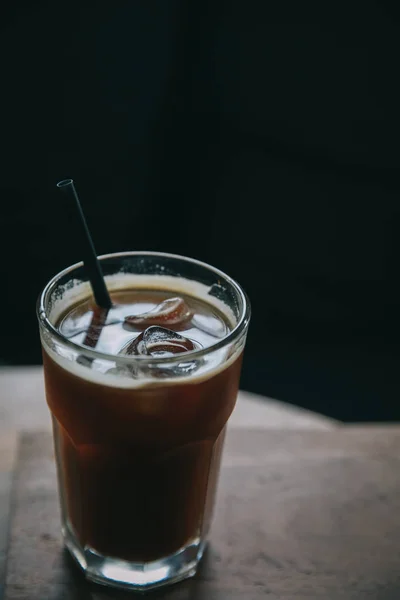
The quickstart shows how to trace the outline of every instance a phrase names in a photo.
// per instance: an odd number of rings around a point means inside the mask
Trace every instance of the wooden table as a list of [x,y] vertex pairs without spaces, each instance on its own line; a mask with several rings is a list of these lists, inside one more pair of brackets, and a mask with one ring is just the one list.
[[[393,600],[400,598],[400,426],[342,426],[325,423],[323,427],[249,428],[241,422],[230,429],[225,450],[215,519],[209,548],[196,578],[152,595],[170,600],[258,600],[262,598],[277,600],[326,598],[330,600],[358,599]],[[0,556],[0,579],[5,576],[4,600],[104,600],[112,598],[131,598],[132,594],[111,591],[86,582],[61,547],[55,469],[50,432],[38,430],[37,424],[29,431],[10,431],[0,437],[1,474],[4,482],[0,498],[11,507],[10,517],[3,512],[3,534],[0,541],[6,549],[7,569]],[[4,521],[9,529],[8,544],[4,538]]]

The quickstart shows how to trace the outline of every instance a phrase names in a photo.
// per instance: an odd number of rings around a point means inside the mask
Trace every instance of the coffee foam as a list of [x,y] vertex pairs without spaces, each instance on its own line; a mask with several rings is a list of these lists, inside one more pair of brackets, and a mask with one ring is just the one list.
[[[205,302],[215,308],[225,316],[231,328],[235,328],[236,322],[234,314],[230,307],[221,300],[210,294],[210,287],[197,281],[164,275],[147,275],[118,273],[105,277],[107,289],[111,292],[130,290],[167,290],[173,293],[189,295]],[[60,317],[65,313],[68,308],[89,298],[92,294],[91,288],[89,282],[84,282],[77,280],[72,280],[63,290],[62,297],[53,303],[49,316],[50,322],[55,325]]]
[[[223,371],[233,364],[238,357],[243,347],[242,345],[237,349],[228,358],[229,350],[225,348],[219,350],[213,351],[214,356],[209,355],[209,360],[194,373],[162,379],[141,377],[136,379],[128,377],[124,375],[112,375],[108,373],[92,369],[76,362],[76,357],[66,351],[61,354],[57,353],[52,349],[42,340],[44,350],[52,360],[62,368],[78,378],[84,379],[89,382],[103,386],[127,389],[160,388],[160,387],[195,384],[208,379]],[[110,364],[107,368],[111,368]]]
[[[50,347],[42,335],[43,347],[49,357],[61,367],[77,377],[84,379],[90,382],[104,386],[132,389],[151,387],[159,387],[200,382],[218,374],[230,366],[238,357],[243,348],[244,340],[233,350],[231,344],[217,350],[210,349],[208,353],[201,359],[194,359],[201,361],[199,368],[193,373],[159,379],[141,376],[136,379],[122,375],[112,375],[105,372],[111,368],[112,357],[108,360],[100,358],[95,360],[91,369],[76,362],[80,351],[63,346],[56,342],[57,351]],[[138,290],[168,290],[172,293],[189,295],[205,302],[223,314],[233,329],[236,321],[233,311],[221,300],[209,294],[210,287],[192,280],[164,275],[144,275],[120,273],[105,277],[107,287],[110,292],[123,291],[131,289]],[[60,298],[53,303],[49,316],[50,321],[54,326],[68,308],[89,298],[92,294],[89,282],[75,281],[67,285]],[[187,360],[193,360],[188,355]],[[114,358],[118,363],[118,356]],[[82,346],[82,355],[85,350]],[[182,362],[186,361],[183,356]]]

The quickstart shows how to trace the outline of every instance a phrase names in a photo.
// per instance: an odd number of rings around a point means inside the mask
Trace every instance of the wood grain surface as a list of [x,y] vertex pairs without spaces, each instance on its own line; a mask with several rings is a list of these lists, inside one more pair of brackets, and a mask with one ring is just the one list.
[[[258,600],[262,598],[277,600],[325,598],[331,600],[396,600],[400,597],[400,429],[393,427],[343,428],[330,431],[291,432],[244,430],[234,430],[229,433],[224,459],[215,519],[209,547],[197,577],[151,596],[171,600]],[[61,547],[55,470],[50,434],[31,433],[21,436],[16,469],[13,508],[5,593],[6,600],[96,600],[132,598],[132,594],[114,591],[87,583]]]

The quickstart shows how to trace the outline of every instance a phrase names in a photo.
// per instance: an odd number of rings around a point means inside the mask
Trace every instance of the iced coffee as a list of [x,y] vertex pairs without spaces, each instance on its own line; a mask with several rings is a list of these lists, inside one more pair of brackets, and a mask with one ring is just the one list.
[[39,302],[39,318],[41,330],[47,402],[52,413],[65,544],[90,578],[105,583],[143,589],[178,580],[193,574],[204,549],[210,528],[227,421],[235,405],[249,314],[246,297],[238,285],[219,271],[190,259],[159,254],[130,253],[105,257],[102,261],[112,301],[111,309],[98,308],[94,303],[80,266],[71,267],[49,283]]

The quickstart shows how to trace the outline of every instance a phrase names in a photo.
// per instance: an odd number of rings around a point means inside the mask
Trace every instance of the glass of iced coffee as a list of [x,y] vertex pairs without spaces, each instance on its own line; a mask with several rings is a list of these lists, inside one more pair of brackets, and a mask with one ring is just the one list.
[[210,528],[226,425],[236,401],[242,358],[250,316],[249,303],[241,287],[221,271],[198,261],[180,256],[149,252],[131,252],[100,256],[100,263],[112,301],[110,310],[95,305],[83,263],[71,266],[54,277],[45,288],[38,301],[38,315],[42,346],[47,401],[52,415],[61,507],[62,531],[66,546],[90,580],[114,586],[145,590],[171,583],[193,575],[202,556]]

